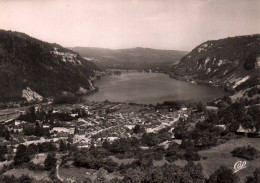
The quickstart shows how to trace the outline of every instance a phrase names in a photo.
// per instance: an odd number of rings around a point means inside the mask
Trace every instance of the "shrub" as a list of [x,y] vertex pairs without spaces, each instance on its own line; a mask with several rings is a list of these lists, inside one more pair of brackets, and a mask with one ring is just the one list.
[[253,176],[251,176],[247,177],[247,179],[245,183],[259,183],[260,181],[260,168],[257,168],[254,172]]
[[214,172],[209,178],[206,182],[207,183],[235,183],[239,182],[239,179],[237,175],[235,174],[233,174],[232,170],[228,169],[226,166],[222,166]]
[[196,164],[194,162],[190,161],[189,161],[187,165],[185,165],[184,170],[184,172],[187,172],[190,176],[192,179],[191,183],[192,182],[197,183],[200,183],[205,181],[205,178],[203,174],[203,168],[201,164],[200,163]]
[[18,165],[29,162],[30,160],[29,155],[27,151],[27,147],[24,145],[22,144],[18,146],[17,149],[16,155],[14,159],[14,165]]
[[45,168],[47,171],[52,170],[50,169],[55,169],[57,160],[55,157],[55,154],[48,154],[44,162]]
[[0,177],[0,182],[3,183],[31,183],[35,182],[35,180],[31,178],[27,175],[25,175],[23,174],[20,178],[16,178],[13,176],[6,176]]
[[259,156],[259,151],[249,145],[250,146],[245,147],[244,145],[244,147],[240,147],[236,148],[231,152],[234,157],[245,158],[243,159],[252,160],[257,159]]
[[30,162],[27,164],[27,168],[30,170],[37,171],[43,171],[44,170],[44,166],[37,164],[32,163],[34,162]]

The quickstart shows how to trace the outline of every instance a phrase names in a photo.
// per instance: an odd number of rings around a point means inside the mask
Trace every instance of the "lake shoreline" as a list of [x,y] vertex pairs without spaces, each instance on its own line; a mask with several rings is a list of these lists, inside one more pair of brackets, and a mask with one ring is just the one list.
[[178,80],[188,82],[192,84],[202,85],[206,86],[210,86],[215,87],[221,89],[225,92],[229,94],[229,95],[233,94],[234,90],[230,87],[226,85],[222,84],[221,86],[221,84],[217,84],[211,81],[207,81],[198,79],[194,79],[191,77],[176,75],[175,73],[171,72],[167,74],[170,76],[168,77]]
[[[209,85],[204,85],[188,82],[184,80],[178,79],[172,77],[168,74],[164,73],[153,72],[149,73],[145,72],[141,72],[136,70],[126,71],[128,70],[119,70],[123,73],[119,75],[111,73],[111,71],[104,74],[98,79],[94,79],[93,85],[95,88],[99,88],[98,91],[92,93],[84,96],[84,100],[99,101],[103,101],[108,100],[114,102],[139,103],[137,104],[151,104],[162,103],[166,101],[180,101],[182,102],[187,101],[184,103],[203,101],[211,101],[217,98],[220,98],[226,95],[226,92],[222,90],[218,87]],[[115,90],[116,95],[120,95],[117,99],[109,90],[108,93],[104,92],[104,88],[100,90],[100,83],[104,83],[103,84],[106,88],[109,87],[111,88],[116,86],[120,92]],[[142,88],[145,87],[145,91],[148,93],[154,92],[154,88],[164,93],[163,95],[158,94],[158,96],[155,94],[147,94],[150,96],[142,95]],[[189,84],[192,84],[191,88],[194,88],[197,93],[194,98],[190,96],[187,93],[187,89]],[[132,77],[137,75],[133,80],[129,80],[131,86],[127,86],[126,82],[129,78],[125,77],[127,73]],[[110,82],[107,77],[114,79],[113,86],[109,86],[106,82]],[[173,90],[177,90],[178,94],[174,97],[174,93],[165,92],[165,90]],[[196,90],[211,90],[212,94],[209,92],[202,92],[201,96]],[[148,86],[142,86],[141,82],[145,82],[142,84],[147,85],[144,80],[148,78]],[[136,93],[129,91],[130,90],[133,90],[137,92],[141,92],[139,97]],[[172,79],[175,79],[177,84],[174,86]],[[183,98],[182,93],[186,94],[188,98]],[[136,95],[135,97],[129,98],[130,94]],[[162,89],[161,87],[155,85],[160,85],[163,84]],[[127,90],[124,90],[126,87],[131,87]],[[102,80],[106,77],[106,81]],[[169,79],[169,83],[167,83],[168,77]],[[163,86],[167,86],[164,90]],[[173,85],[170,87],[166,85]],[[147,87],[151,89],[148,91]],[[149,80],[150,76],[152,81]],[[216,96],[213,95],[217,92]],[[138,79],[144,76],[144,78]],[[120,84],[116,83],[120,81]],[[100,98],[96,97],[100,95]],[[126,95],[124,97],[121,95]],[[122,80],[118,79],[121,78]],[[123,98],[125,97],[128,99]],[[184,85],[184,87],[181,86]],[[102,94],[99,93],[102,92]]]

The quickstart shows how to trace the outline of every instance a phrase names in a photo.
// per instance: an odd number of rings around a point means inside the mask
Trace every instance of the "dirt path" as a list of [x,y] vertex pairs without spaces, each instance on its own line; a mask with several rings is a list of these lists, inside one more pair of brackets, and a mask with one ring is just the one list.
[[65,180],[62,178],[61,177],[59,174],[59,169],[60,163],[58,163],[56,167],[56,175],[57,179],[61,181],[62,182]]

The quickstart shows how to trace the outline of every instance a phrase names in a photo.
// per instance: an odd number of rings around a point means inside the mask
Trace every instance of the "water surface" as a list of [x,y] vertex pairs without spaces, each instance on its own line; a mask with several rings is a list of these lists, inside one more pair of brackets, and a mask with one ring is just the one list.
[[95,86],[98,86],[99,91],[90,96],[86,96],[86,99],[92,101],[102,101],[107,100],[115,102],[131,102],[147,104],[151,104],[162,103],[163,101],[186,100],[201,100],[223,96],[225,93],[220,89],[215,87],[200,85],[193,84],[183,81],[176,80],[171,78],[167,75],[160,73],[147,73],[134,72],[130,73],[123,73],[120,75],[111,75],[102,77],[99,81],[95,81]]

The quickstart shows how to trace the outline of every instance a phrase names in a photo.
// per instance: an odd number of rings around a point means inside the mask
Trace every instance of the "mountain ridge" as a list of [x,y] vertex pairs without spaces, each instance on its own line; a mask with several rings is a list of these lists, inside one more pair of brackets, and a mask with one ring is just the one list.
[[36,92],[43,97],[47,97],[60,94],[62,92],[76,92],[81,87],[87,90],[92,90],[93,88],[91,80],[99,69],[95,64],[84,59],[77,53],[61,46],[55,43],[48,43],[19,32],[0,30],[0,85],[2,86],[0,90],[0,101],[8,100],[16,98],[17,99],[21,99],[24,89],[30,88],[31,90]]
[[172,68],[170,76],[179,79],[183,79],[195,83],[199,83],[213,85],[223,87],[233,92],[237,92],[241,90],[245,90],[249,88],[255,87],[259,88],[260,80],[260,34],[253,34],[255,35],[250,35],[231,37],[226,38],[217,40],[210,40],[202,43],[196,47],[190,52],[182,58],[180,62]]
[[111,49],[107,48],[85,47],[69,47],[74,51],[78,52],[81,56],[94,62],[99,66],[108,69],[119,69],[148,70],[150,69],[154,71],[168,71],[170,67],[174,64],[178,63],[181,57],[188,53],[184,51],[170,50],[162,50],[150,48],[144,48],[140,47],[124,49]]

